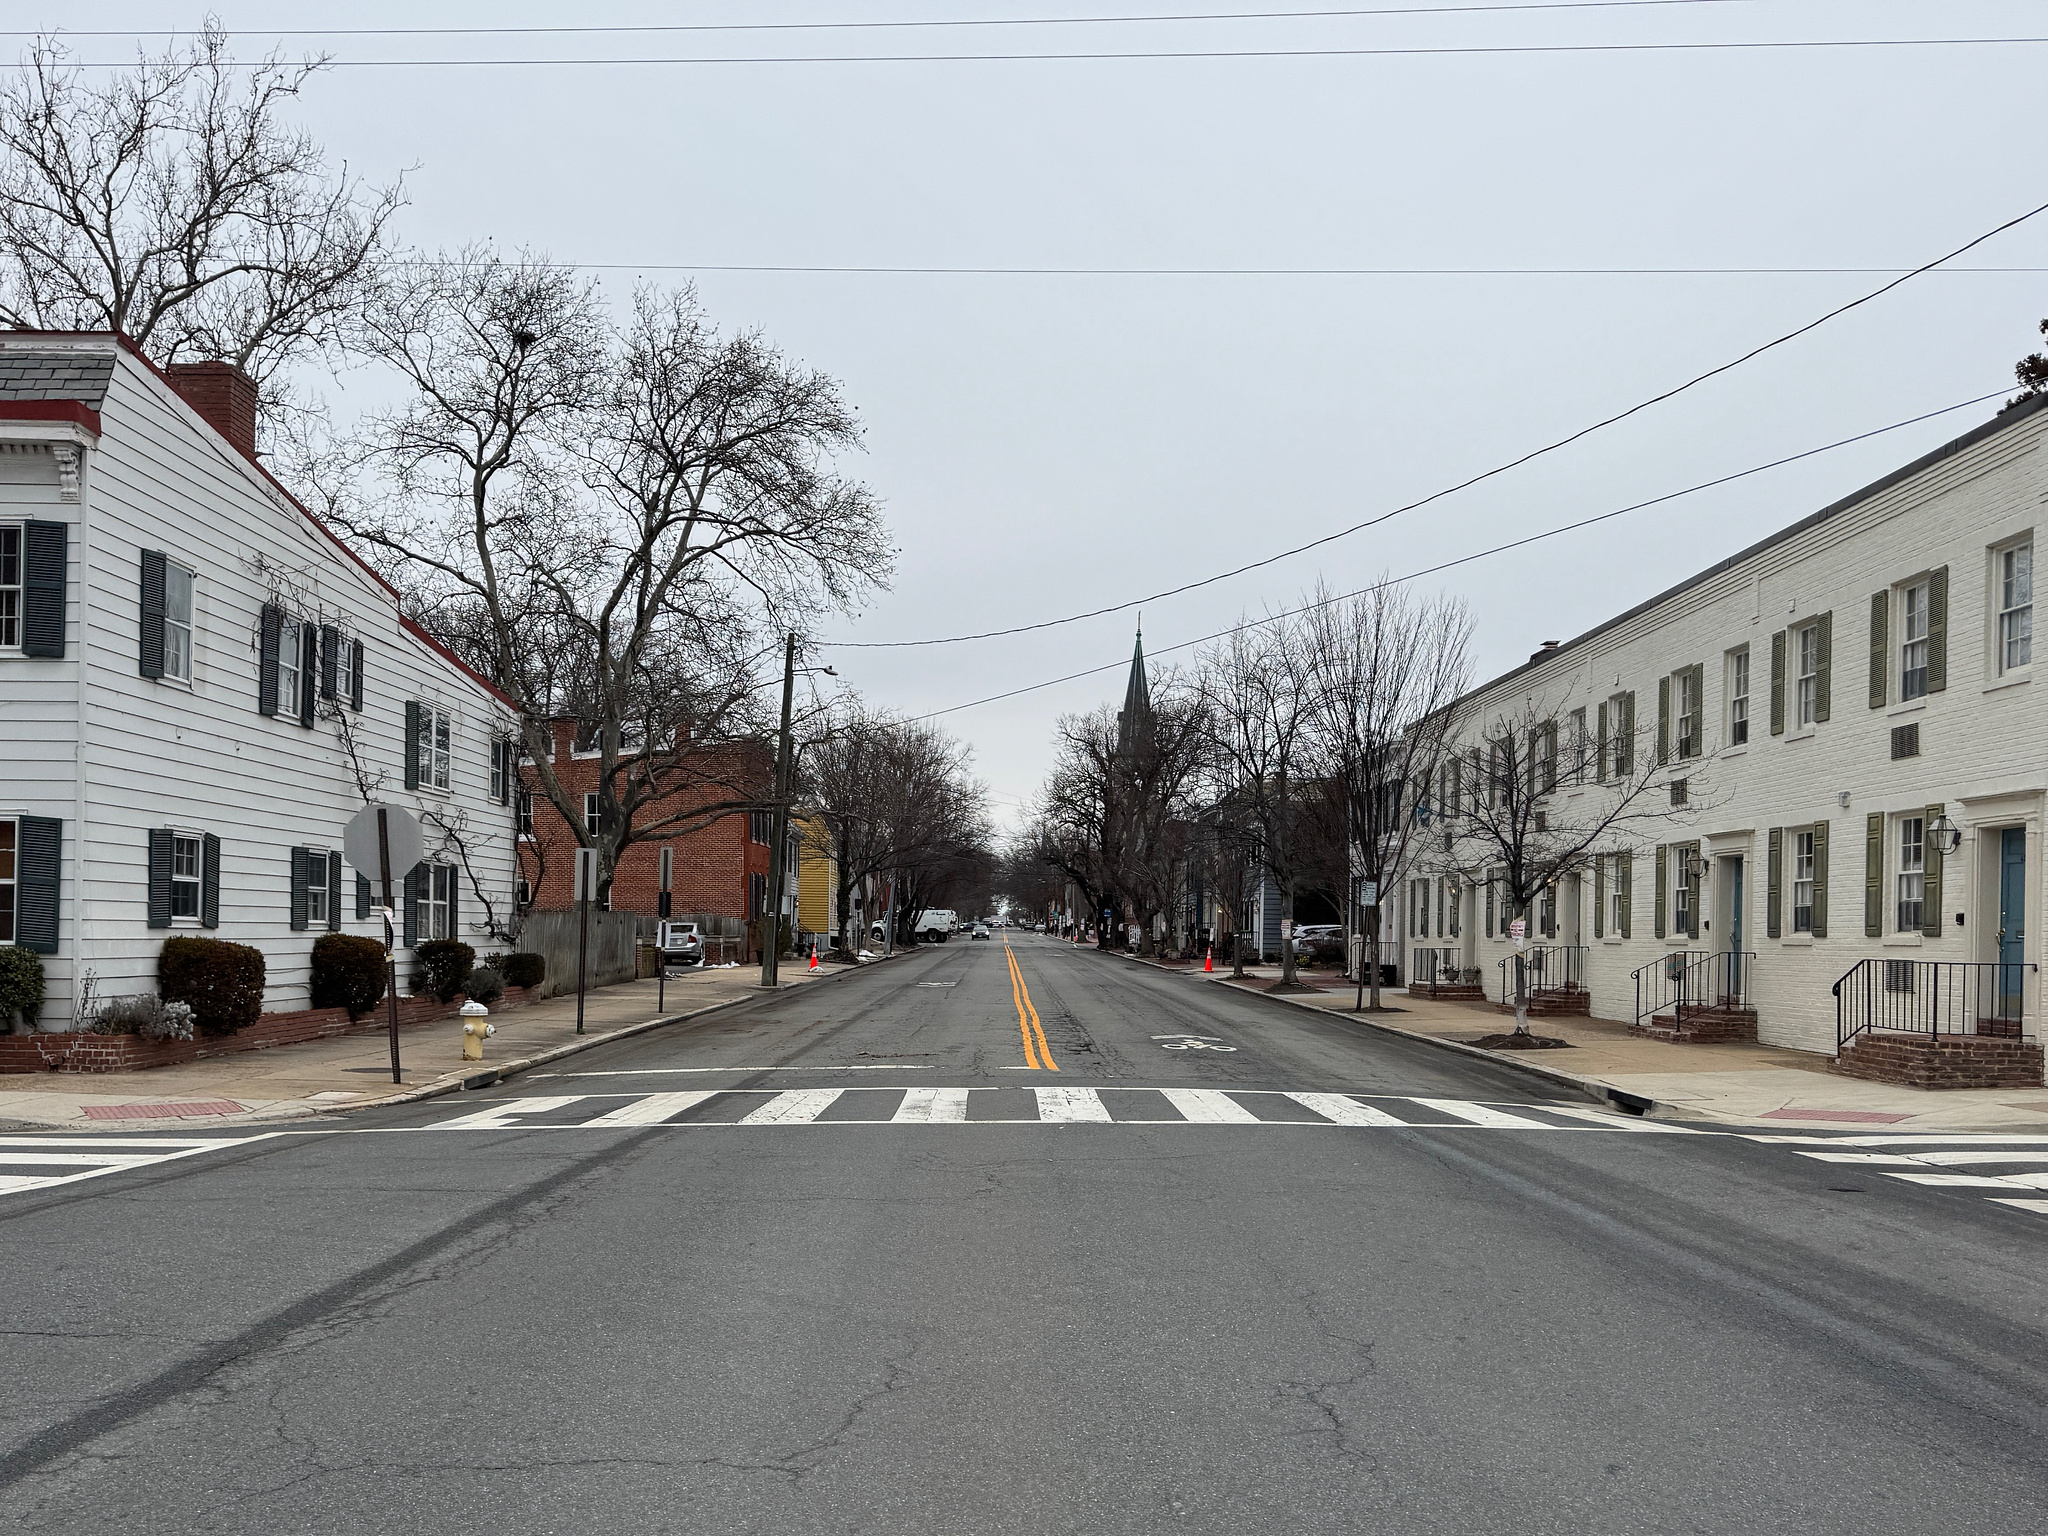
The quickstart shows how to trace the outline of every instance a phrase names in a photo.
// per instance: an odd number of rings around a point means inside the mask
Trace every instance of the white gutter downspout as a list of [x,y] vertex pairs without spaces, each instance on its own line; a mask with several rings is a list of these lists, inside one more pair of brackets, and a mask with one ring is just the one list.
[[74,855],[71,866],[72,922],[69,948],[72,1028],[80,1028],[83,1022],[78,1016],[85,966],[86,923],[85,868],[87,847],[88,795],[87,742],[91,571],[89,466],[91,450],[82,443],[72,447],[77,465],[79,599],[76,608],[78,636],[74,809],[73,822]]

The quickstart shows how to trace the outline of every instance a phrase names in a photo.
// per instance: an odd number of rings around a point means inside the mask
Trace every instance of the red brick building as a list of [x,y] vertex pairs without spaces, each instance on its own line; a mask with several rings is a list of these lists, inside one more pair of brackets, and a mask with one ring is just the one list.
[[[664,854],[670,863],[671,915],[681,919],[697,913],[750,921],[765,909],[771,866],[772,813],[732,812],[702,826],[627,846],[613,875],[609,907],[657,918]],[[687,786],[639,809],[637,824],[644,825],[745,796],[771,796],[773,762],[761,748],[725,744],[694,750],[685,760]],[[522,768],[525,789],[519,842],[523,897],[535,910],[564,909],[572,904],[575,835],[564,825],[555,805],[537,790],[534,770]],[[563,788],[595,818],[600,765],[598,751],[574,751],[575,721],[553,721],[553,769]]]

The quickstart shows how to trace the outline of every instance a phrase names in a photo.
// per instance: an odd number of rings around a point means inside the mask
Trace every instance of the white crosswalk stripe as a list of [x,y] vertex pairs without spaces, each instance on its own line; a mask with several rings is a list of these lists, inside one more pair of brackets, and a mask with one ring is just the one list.
[[646,1125],[660,1123],[716,1096],[716,1090],[697,1090],[653,1094],[610,1111],[587,1123],[593,1127]]
[[209,1138],[46,1136],[0,1136],[0,1195],[22,1193],[68,1185],[116,1173],[160,1165],[216,1150],[268,1139],[267,1135]]
[[840,1097],[844,1090],[836,1089],[791,1090],[778,1093],[767,1104],[747,1115],[738,1123],[752,1125],[787,1125],[813,1122]]
[[[1782,1146],[1801,1157],[1848,1170],[1863,1170],[1923,1188],[1984,1193],[1991,1203],[2048,1216],[2048,1201],[2026,1194],[2048,1188],[2048,1162],[2048,1137],[2026,1134],[1979,1133],[1904,1133],[1891,1135],[1823,1136],[1754,1136],[1748,1139]],[[1988,1170],[1969,1173],[1945,1171],[1960,1168]]]
[[550,1095],[523,1097],[505,1101],[488,1109],[442,1123],[436,1128],[447,1130],[482,1129],[512,1129],[520,1117],[541,1114],[578,1102],[582,1095]]
[[1287,1093],[1286,1098],[1302,1105],[1336,1124],[1356,1126],[1404,1126],[1409,1124],[1384,1111],[1343,1095],[1332,1093]]
[[1258,1117],[1221,1090],[1207,1089],[1167,1088],[1160,1092],[1190,1123],[1259,1123]]
[[1413,1102],[1472,1124],[1497,1128],[1550,1128],[1545,1122],[1499,1110],[1489,1106],[1457,1100],[1426,1098],[1417,1098]]
[[958,1123],[966,1121],[968,1109],[968,1090],[963,1088],[913,1088],[906,1091],[899,1107],[892,1119],[892,1123]]
[[1067,1088],[1034,1088],[1040,1120],[1044,1122],[1109,1122],[1113,1119],[1095,1089],[1083,1087]]

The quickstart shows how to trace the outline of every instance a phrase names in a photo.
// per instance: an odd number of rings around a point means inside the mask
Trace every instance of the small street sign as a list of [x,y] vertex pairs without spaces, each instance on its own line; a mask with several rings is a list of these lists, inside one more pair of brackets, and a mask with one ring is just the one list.
[[1517,918],[1510,921],[1510,936],[1515,942],[1520,943],[1525,939],[1527,928],[1526,919]]
[[1375,907],[1378,903],[1378,887],[1376,882],[1370,881],[1361,882],[1360,891],[1360,904],[1365,907]]
[[579,902],[595,900],[597,895],[597,850],[589,848],[578,848],[575,852],[574,877],[572,899]]

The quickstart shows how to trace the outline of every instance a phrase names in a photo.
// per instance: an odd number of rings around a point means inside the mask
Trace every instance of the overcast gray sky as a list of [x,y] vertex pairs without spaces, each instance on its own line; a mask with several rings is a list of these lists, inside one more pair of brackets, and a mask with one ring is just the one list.
[[[623,298],[639,265],[1178,268],[1912,268],[2048,198],[2037,144],[2047,41],[2004,45],[1225,58],[338,68],[313,84],[302,113],[333,155],[379,179],[413,164],[403,238],[429,246],[485,237],[592,264]],[[1639,275],[891,275],[698,271],[707,309],[843,379],[867,426],[865,476],[885,502],[902,552],[895,588],[836,636],[894,641],[1016,624],[1123,600],[1271,553],[1455,482],[1701,372],[1884,281],[1884,272]],[[1406,571],[2001,389],[2048,307],[2048,275],[1933,274],[1733,373],[1527,468],[1306,556],[1145,609],[1146,642],[1156,652],[1297,596],[1321,574],[1340,588]],[[294,39],[345,60],[1320,49],[2048,36],[2043,0],[1686,0],[1670,4],[1507,13],[810,32]],[[1471,601],[1483,674],[1508,667],[1865,482],[1990,414],[1996,402],[1428,580]],[[1281,9],[1255,0],[627,4],[220,4],[245,56],[281,27],[852,21]],[[840,673],[878,703],[922,714],[1129,656],[1134,616],[1126,613],[1011,640],[917,650],[834,651]],[[948,716],[1010,816],[1045,774],[1053,718],[1122,693],[1108,673]],[[1972,253],[1963,266],[2048,268],[2048,214]],[[91,26],[189,25],[201,11],[100,0]],[[81,24],[78,7],[27,4],[14,25]],[[80,43],[86,57],[121,57],[120,42]]]

